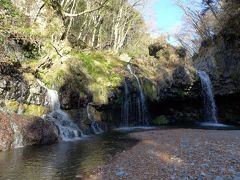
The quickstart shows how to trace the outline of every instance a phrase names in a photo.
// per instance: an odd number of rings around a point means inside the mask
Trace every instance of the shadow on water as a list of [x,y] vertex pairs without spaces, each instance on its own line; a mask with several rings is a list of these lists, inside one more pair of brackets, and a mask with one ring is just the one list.
[[127,149],[135,145],[138,141],[129,137],[126,133],[112,132],[113,133],[104,134],[100,136],[89,139],[79,141],[71,142],[64,142],[52,145],[46,146],[33,146],[17,149],[10,151],[0,153],[0,179],[25,179],[23,180],[32,179],[36,180],[41,179],[47,180],[50,179],[74,179],[78,176],[84,177],[88,177],[94,169],[105,164],[110,161],[115,154]]

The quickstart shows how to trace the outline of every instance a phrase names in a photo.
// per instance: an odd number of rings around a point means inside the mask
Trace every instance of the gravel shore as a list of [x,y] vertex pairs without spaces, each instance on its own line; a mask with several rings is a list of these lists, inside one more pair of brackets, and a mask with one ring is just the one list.
[[110,163],[96,170],[90,179],[135,179],[133,180],[150,179],[212,179],[221,180],[229,179],[240,180],[240,131],[201,130],[191,129],[175,129],[173,130],[157,130],[131,133],[130,136],[139,140],[139,143],[128,150],[116,155]]

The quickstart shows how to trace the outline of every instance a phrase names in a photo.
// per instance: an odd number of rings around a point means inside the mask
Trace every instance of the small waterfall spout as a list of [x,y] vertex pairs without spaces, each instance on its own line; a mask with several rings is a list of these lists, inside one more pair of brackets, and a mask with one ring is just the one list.
[[13,122],[11,122],[11,126],[14,133],[14,138],[13,147],[15,148],[19,148],[24,146],[23,137],[23,136],[18,126]]
[[104,132],[96,121],[92,115],[90,111],[90,105],[88,102],[87,107],[87,112],[88,118],[91,122],[91,128],[95,135],[96,134],[100,134]]
[[137,82],[140,94],[140,96],[138,100],[137,99],[138,107],[139,110],[138,111],[139,115],[138,120],[140,124],[144,125],[148,125],[149,123],[148,124],[147,113],[148,113],[147,110],[145,99],[145,98],[141,84],[138,77],[137,76],[132,70],[130,63],[129,65],[128,63],[127,67],[129,71],[135,78]]
[[81,130],[70,118],[67,113],[65,113],[62,109],[61,111],[59,97],[57,91],[49,89],[46,87],[45,86],[42,82],[38,81],[40,85],[46,89],[47,91],[48,98],[50,102],[50,107],[52,112],[46,115],[45,119],[46,119],[54,123],[58,129],[59,131],[59,137],[64,141],[68,141],[80,139],[81,136],[84,136]]
[[202,93],[204,104],[204,115],[205,121],[207,121],[213,123],[218,123],[217,118],[217,113],[216,106],[212,89],[212,86],[211,81],[207,73],[203,71],[198,71],[198,74],[200,78],[202,87]]

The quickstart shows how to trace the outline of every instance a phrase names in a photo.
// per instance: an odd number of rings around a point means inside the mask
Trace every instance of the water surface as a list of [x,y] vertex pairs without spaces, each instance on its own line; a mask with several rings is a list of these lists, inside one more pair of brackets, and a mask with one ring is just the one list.
[[0,152],[0,179],[11,179],[26,180],[35,180],[42,179],[46,180],[55,179],[76,179],[76,177],[88,177],[94,169],[107,163],[115,154],[124,150],[136,144],[138,140],[131,139],[124,133],[115,132],[113,133],[107,134],[93,138],[72,142],[62,142],[57,144],[46,146],[31,146],[17,149],[5,152]]

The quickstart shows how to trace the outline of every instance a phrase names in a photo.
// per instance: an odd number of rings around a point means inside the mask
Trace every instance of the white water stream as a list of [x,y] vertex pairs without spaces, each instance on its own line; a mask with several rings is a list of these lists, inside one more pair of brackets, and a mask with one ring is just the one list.
[[218,123],[217,118],[217,113],[216,106],[213,93],[211,81],[207,73],[203,71],[198,71],[198,74],[200,78],[202,87],[202,93],[204,104],[204,120],[208,122],[215,123],[217,124]]
[[133,72],[130,64],[128,64],[127,67],[129,71],[135,78],[137,82],[140,94],[140,98],[137,100],[138,106],[138,113],[139,115],[138,120],[140,124],[144,125],[148,125],[149,123],[148,124],[147,114],[147,112],[148,114],[145,100],[145,96],[140,82],[139,79],[135,73]]
[[81,130],[78,126],[78,125],[73,122],[70,118],[68,114],[63,111],[60,107],[60,103],[59,98],[57,91],[49,89],[40,81],[38,81],[39,84],[47,90],[48,99],[50,103],[50,107],[52,112],[46,115],[45,118],[46,119],[54,123],[58,129],[59,131],[59,137],[64,141],[68,141],[77,140],[84,136],[83,132]]

